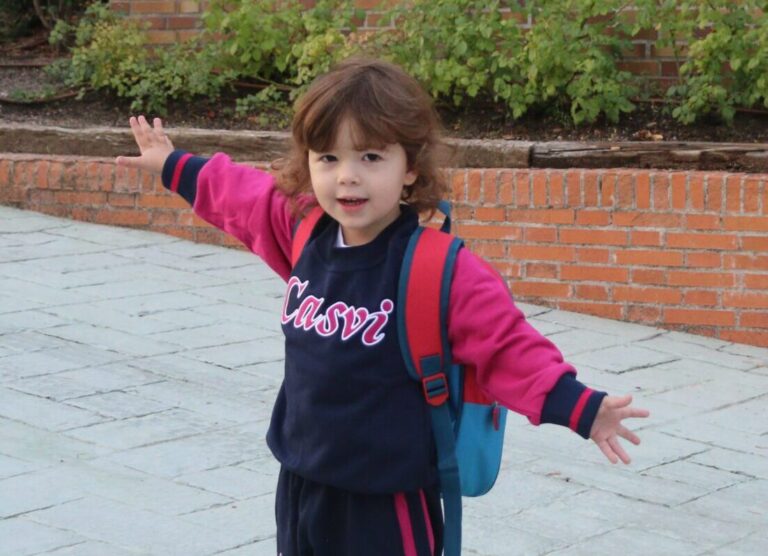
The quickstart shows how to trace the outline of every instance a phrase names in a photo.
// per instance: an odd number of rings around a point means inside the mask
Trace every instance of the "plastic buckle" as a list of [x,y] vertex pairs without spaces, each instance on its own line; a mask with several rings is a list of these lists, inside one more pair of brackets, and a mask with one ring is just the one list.
[[443,373],[438,373],[422,379],[422,384],[423,390],[427,403],[433,406],[438,406],[442,404],[448,399],[449,395],[448,385],[446,375]]

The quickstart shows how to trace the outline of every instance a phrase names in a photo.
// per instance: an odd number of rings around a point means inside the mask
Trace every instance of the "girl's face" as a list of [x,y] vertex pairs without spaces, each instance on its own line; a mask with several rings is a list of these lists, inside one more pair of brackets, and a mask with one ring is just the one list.
[[399,205],[404,187],[412,185],[417,177],[416,173],[408,170],[406,153],[400,144],[390,144],[383,148],[356,150],[349,121],[343,121],[338,130],[336,141],[331,150],[324,152],[308,151],[308,161],[312,188],[321,207],[340,224],[345,243],[349,245],[363,245],[373,240],[380,232],[397,219],[400,213]]

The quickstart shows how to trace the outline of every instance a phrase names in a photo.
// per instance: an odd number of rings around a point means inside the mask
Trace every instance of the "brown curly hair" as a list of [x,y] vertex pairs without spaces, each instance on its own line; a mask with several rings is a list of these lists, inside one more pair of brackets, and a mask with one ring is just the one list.
[[312,193],[308,163],[308,151],[322,152],[332,149],[340,125],[347,117],[351,121],[356,149],[379,148],[389,144],[399,143],[406,153],[408,170],[417,172],[417,178],[413,185],[403,189],[403,200],[419,212],[434,213],[438,202],[447,195],[447,182],[439,167],[448,151],[441,138],[441,126],[430,97],[416,81],[398,66],[384,61],[357,57],[345,60],[313,81],[306,93],[297,100],[292,125],[292,147],[287,157],[274,162],[272,166],[277,172],[277,183],[281,190],[294,201],[294,206],[307,206],[306,202],[296,202]]

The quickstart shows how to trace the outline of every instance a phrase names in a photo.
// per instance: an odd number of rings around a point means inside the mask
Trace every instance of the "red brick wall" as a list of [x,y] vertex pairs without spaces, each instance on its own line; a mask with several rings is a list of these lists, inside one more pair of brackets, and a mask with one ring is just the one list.
[[[459,235],[465,238],[472,249],[491,260],[508,279],[518,300],[617,319],[676,329],[759,346],[768,346],[768,175],[634,170],[565,170],[455,169],[450,172]],[[0,203],[85,221],[144,228],[202,242],[229,245],[237,244],[193,215],[182,200],[166,192],[156,178],[136,171],[116,168],[111,159],[30,155],[5,155],[0,160]]]

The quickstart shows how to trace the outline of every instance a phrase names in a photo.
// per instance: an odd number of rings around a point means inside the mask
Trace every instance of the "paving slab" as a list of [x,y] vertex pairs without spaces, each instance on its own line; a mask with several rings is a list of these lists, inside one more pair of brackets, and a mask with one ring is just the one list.
[[[264,441],[282,370],[283,348],[278,321],[284,286],[265,265],[244,251],[199,244],[148,232],[81,223],[0,206],[0,555],[5,556],[246,556],[275,555],[274,496],[278,468]],[[628,448],[635,461],[627,467],[608,464],[595,446],[556,426],[532,427],[523,416],[510,415],[502,471],[494,489],[484,497],[465,500],[464,553],[471,556],[648,554],[750,556],[768,553],[768,350],[729,342],[520,303],[530,322],[555,342],[589,385],[616,393],[632,392],[639,406],[651,409],[652,418],[634,423],[644,443]]]

